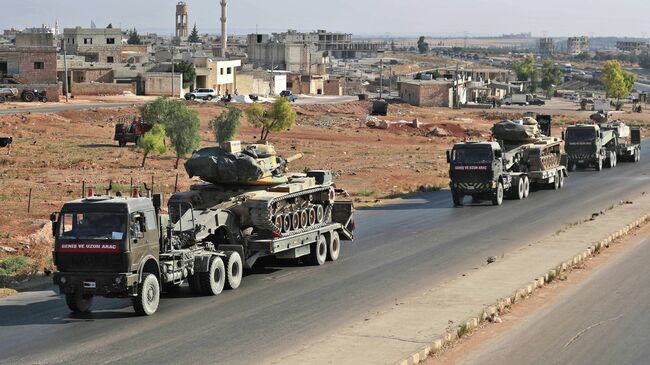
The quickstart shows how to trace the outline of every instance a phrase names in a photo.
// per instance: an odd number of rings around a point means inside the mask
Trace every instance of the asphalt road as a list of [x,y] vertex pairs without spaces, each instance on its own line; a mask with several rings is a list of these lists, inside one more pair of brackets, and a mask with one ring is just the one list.
[[504,364],[513,363],[512,359],[517,359],[516,364],[545,364],[635,365],[648,364],[650,360],[650,293],[648,287],[650,272],[647,268],[650,261],[650,239],[646,238],[641,243],[599,270],[591,277],[559,298],[555,303],[522,322],[504,336],[486,345],[486,350],[472,355],[466,364]]
[[488,257],[521,247],[541,236],[554,233],[563,224],[585,218],[598,211],[650,188],[650,144],[643,145],[642,160],[639,164],[622,163],[613,170],[575,172],[566,182],[565,189],[558,191],[545,190],[532,193],[527,201],[506,201],[502,207],[484,206],[453,208],[449,191],[434,192],[393,204],[357,212],[357,241],[343,245],[340,261],[320,267],[310,267],[270,264],[248,275],[239,289],[213,297],[192,298],[187,289],[175,298],[163,298],[157,315],[147,318],[135,317],[127,300],[97,300],[92,315],[72,316],[59,296],[52,290],[25,293],[0,301],[0,363],[141,363],[209,363],[240,364],[263,363],[312,339],[343,325],[362,320],[365,314],[389,305],[400,298],[459,275],[483,264]]
[[23,106],[10,109],[0,109],[0,115],[20,114],[29,112],[36,113],[52,113],[70,110],[82,110],[87,109],[108,108],[127,107],[144,103],[140,101],[135,102],[110,102],[92,103],[74,104],[56,103],[40,104],[39,106],[31,107],[28,106],[24,107]]

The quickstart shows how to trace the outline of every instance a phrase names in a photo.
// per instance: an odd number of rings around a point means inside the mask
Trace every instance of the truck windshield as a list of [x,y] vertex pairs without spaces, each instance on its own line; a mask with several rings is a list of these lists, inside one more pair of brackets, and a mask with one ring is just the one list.
[[567,141],[572,142],[591,142],[595,140],[595,130],[592,128],[569,128],[566,132],[566,137]]
[[119,213],[93,212],[86,212],[82,213],[62,213],[59,222],[59,237],[71,239],[98,239],[121,240],[124,238],[126,227],[126,215]]
[[461,163],[490,163],[492,159],[492,150],[489,148],[462,148],[453,150],[452,159],[454,162]]

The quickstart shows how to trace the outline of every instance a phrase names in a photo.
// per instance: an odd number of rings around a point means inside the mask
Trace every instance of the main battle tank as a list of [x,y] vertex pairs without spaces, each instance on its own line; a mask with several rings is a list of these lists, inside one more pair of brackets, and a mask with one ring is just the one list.
[[335,198],[335,188],[330,171],[320,170],[313,170],[302,173],[287,173],[287,164],[302,157],[301,153],[285,159],[277,155],[273,146],[265,143],[251,144],[242,149],[238,142],[229,142],[219,147],[205,148],[197,151],[185,162],[185,169],[190,177],[199,177],[203,182],[192,186],[190,191],[174,194],[170,200],[170,216],[175,221],[171,210],[176,203],[190,203],[193,209],[195,222],[209,228],[202,231],[196,239],[201,240],[211,234],[209,227],[214,226],[215,212],[225,212],[221,215],[217,214],[216,219],[237,220],[230,225],[238,228],[246,235],[285,237],[311,230],[329,224],[332,219],[332,211]]

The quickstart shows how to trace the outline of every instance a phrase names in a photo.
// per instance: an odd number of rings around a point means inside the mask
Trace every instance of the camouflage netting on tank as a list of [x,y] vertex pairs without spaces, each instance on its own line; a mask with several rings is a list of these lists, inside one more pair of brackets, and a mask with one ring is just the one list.
[[218,147],[202,148],[197,151],[186,161],[185,166],[186,171],[190,177],[198,176],[204,181],[216,184],[224,184],[243,183],[260,179],[263,175],[263,171],[255,159],[248,155],[239,153],[237,154],[230,153]]
[[492,128],[492,133],[493,137],[499,140],[525,142],[538,139],[541,135],[536,121],[532,118],[528,118],[520,124],[507,120],[494,124]]

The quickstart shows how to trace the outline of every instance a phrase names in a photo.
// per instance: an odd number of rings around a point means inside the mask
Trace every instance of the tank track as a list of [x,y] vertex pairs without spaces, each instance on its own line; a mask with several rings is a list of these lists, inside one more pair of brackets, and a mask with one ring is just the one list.
[[[327,192],[334,192],[333,187],[329,186],[321,186],[304,190],[294,193],[288,194],[266,201],[261,201],[251,206],[249,205],[251,219],[255,227],[263,230],[273,232],[281,237],[287,237],[307,232],[324,226],[330,223],[333,204],[334,200],[324,201],[320,202],[323,206],[323,214],[321,222],[291,230],[287,232],[283,232],[282,227],[277,226],[273,218],[270,214],[272,205],[280,201],[311,194]],[[311,201],[315,205],[320,204]]]

